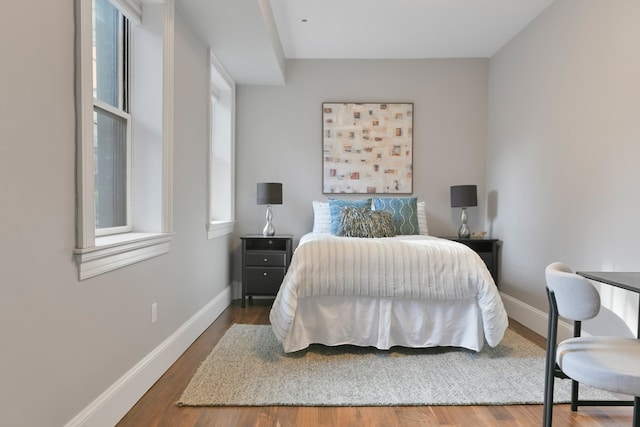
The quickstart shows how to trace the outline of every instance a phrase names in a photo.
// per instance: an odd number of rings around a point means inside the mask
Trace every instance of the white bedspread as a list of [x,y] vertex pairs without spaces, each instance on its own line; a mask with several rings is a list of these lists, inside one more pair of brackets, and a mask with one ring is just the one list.
[[440,301],[470,299],[477,301],[482,320],[485,337],[489,345],[496,346],[500,341],[508,324],[507,315],[496,287],[486,266],[477,254],[466,246],[456,242],[428,236],[397,236],[393,238],[371,239],[339,237],[322,233],[309,233],[302,237],[272,308],[270,318],[274,333],[281,342],[285,343],[294,322],[299,298],[318,296],[368,297],[436,300]]

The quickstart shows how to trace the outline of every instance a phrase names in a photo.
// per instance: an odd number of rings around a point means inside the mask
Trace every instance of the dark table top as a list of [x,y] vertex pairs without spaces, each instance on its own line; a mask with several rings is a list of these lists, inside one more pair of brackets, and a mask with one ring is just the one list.
[[615,272],[595,271],[593,272],[578,272],[576,273],[588,279],[604,283],[634,292],[640,293],[640,272]]

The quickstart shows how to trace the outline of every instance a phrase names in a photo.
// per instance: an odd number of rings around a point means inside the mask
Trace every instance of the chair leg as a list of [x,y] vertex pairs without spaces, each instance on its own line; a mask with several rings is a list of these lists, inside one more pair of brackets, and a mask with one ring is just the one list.
[[[571,382],[571,410],[574,412],[578,411],[579,387],[579,383],[573,379]],[[581,337],[581,321],[574,321],[573,330],[573,337]]]
[[545,367],[545,385],[543,405],[543,427],[552,427],[552,422],[554,399],[553,400],[554,392],[555,373],[556,361],[557,335],[557,324],[558,320],[557,307],[554,294],[547,288],[547,294],[549,301],[550,310],[548,324]]
[[576,380],[571,380],[571,410],[575,413],[578,409],[578,404],[579,388],[579,384]]
[[553,363],[551,368],[547,370],[545,378],[545,388],[543,404],[543,427],[551,427],[552,425],[554,390],[554,383],[555,377],[553,372],[554,368]]
[[639,414],[640,408],[640,397],[636,396],[634,398],[633,423],[633,427],[640,427],[640,412]]

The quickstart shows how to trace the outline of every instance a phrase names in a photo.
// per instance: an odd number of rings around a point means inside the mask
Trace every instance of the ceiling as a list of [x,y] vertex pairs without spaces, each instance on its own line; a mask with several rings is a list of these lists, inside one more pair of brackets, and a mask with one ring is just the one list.
[[408,59],[490,57],[551,4],[555,0],[177,0],[177,5],[188,21],[212,49],[215,55],[238,84],[285,84],[287,58],[331,59]]

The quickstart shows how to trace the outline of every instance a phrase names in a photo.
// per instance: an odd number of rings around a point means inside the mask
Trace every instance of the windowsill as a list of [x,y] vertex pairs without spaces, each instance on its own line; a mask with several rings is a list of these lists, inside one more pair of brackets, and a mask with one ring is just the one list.
[[115,235],[96,237],[94,247],[83,249],[75,249],[74,251],[79,271],[79,279],[82,280],[124,267],[153,257],[168,253],[173,233],[124,233]]
[[235,224],[235,220],[228,220],[224,221],[213,221],[207,225],[207,235],[208,239],[212,239],[224,236],[233,233]]

